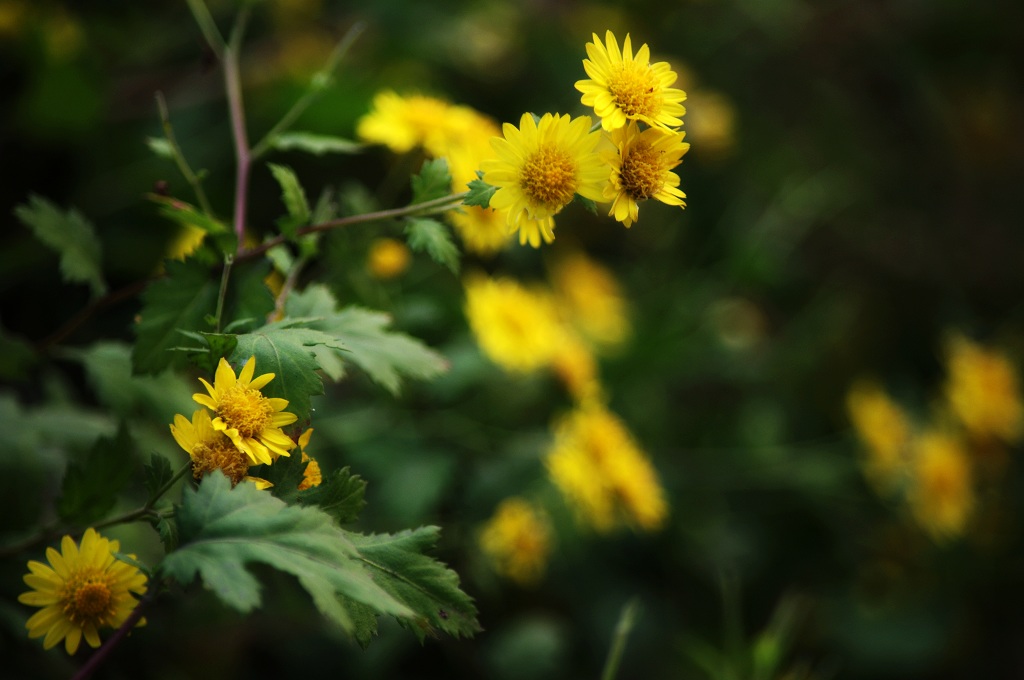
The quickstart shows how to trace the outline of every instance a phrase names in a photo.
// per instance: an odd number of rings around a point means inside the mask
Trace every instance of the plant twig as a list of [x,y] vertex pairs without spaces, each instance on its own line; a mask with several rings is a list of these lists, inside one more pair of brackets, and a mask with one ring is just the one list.
[[225,258],[218,295],[214,327],[216,333],[220,333],[224,306],[230,274],[234,260],[234,256],[228,253]]
[[164,135],[169,145],[174,160],[179,170],[194,191],[198,202],[204,213],[213,217],[212,210],[198,177],[193,171],[184,156],[176,140],[169,118],[166,102],[162,93],[158,91],[155,96],[161,119]]
[[72,680],[87,680],[110,655],[115,647],[128,635],[142,617],[145,608],[155,600],[159,589],[158,584],[150,583],[147,591],[119,628],[103,644],[74,675]]
[[638,610],[638,603],[636,599],[632,599],[623,607],[617,624],[612,642],[600,680],[613,680],[618,670],[628,637],[635,623]]
[[218,58],[222,58],[226,46],[224,40],[203,0],[186,0],[195,20],[199,27],[207,43]]
[[249,177],[252,158],[247,136],[244,109],[242,99],[239,52],[250,10],[246,8],[240,11],[229,42],[223,54],[225,86],[228,99],[232,131],[236,154],[236,177],[234,219],[234,228],[237,239],[237,250],[242,250],[245,235],[246,211]]
[[314,75],[307,90],[293,105],[265,136],[253,147],[251,153],[252,159],[259,158],[270,149],[279,135],[289,129],[308,107],[322,96],[335,71],[353,43],[365,29],[365,23],[357,22],[347,32],[335,47],[323,69]]

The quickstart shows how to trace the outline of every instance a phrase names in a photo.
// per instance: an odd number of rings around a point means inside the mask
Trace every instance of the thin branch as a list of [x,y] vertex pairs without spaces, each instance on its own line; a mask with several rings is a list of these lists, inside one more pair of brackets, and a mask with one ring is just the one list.
[[269,150],[279,135],[289,129],[308,107],[321,97],[330,82],[342,59],[359,36],[365,29],[365,23],[358,22],[352,26],[335,47],[323,69],[314,75],[306,92],[293,105],[270,131],[252,148],[251,155],[254,160],[260,157]]
[[81,310],[50,335],[35,345],[38,352],[45,352],[55,345],[59,344],[69,337],[80,327],[101,309],[140,293],[153,279],[149,278],[134,282],[93,301]]
[[181,173],[192,188],[200,206],[207,215],[213,215],[211,207],[198,177],[188,163],[176,140],[169,118],[166,102],[162,93],[158,91],[156,97],[164,134],[172,152],[172,156]]
[[303,256],[294,262],[290,268],[279,293],[275,300],[275,308],[271,318],[274,320],[284,317],[284,310],[288,295],[295,287],[298,281],[298,278],[303,268],[308,261],[308,257]]
[[623,608],[620,615],[606,662],[601,676],[602,680],[613,680],[617,673],[628,637],[636,620],[638,604],[634,598],[628,602]]
[[222,272],[215,314],[215,332],[220,333],[221,329],[222,317],[230,274],[234,260],[234,256],[229,254],[225,256],[224,266]]
[[[331,230],[337,228],[387,219],[443,213],[455,208],[462,203],[469,192],[456,193],[444,197],[402,207],[349,216],[301,228],[296,231],[295,237]],[[280,244],[287,240],[286,236],[280,235],[264,242],[250,249],[240,252],[238,260],[249,260],[261,255],[271,248]]]
[[159,589],[158,584],[151,584],[135,608],[128,616],[119,628],[114,633],[88,660],[78,671],[71,680],[87,680],[110,655],[112,651],[129,633],[136,625],[142,617],[144,611],[156,598]]
[[225,84],[229,105],[229,110],[236,155],[236,178],[234,216],[234,228],[238,243],[237,248],[241,251],[244,241],[249,177],[252,158],[247,136],[244,110],[242,100],[241,81],[239,63],[239,51],[249,14],[247,7],[239,13],[230,41],[223,55]]
[[203,0],[186,0],[195,20],[199,27],[207,43],[218,58],[222,58],[223,53],[226,47],[224,40]]

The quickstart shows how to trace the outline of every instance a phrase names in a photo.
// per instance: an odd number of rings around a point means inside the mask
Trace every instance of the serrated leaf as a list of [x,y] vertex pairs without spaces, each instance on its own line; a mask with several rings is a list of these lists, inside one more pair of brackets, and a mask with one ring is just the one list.
[[411,177],[411,184],[413,193],[412,204],[420,203],[444,197],[450,194],[451,178],[446,160],[441,158],[424,161],[419,174]]
[[133,473],[133,442],[123,422],[114,437],[100,437],[86,455],[70,461],[62,483],[61,495],[57,503],[57,511],[62,520],[71,523],[86,525],[104,517],[115,505],[117,496]]
[[203,212],[199,208],[177,198],[155,194],[151,194],[147,197],[157,204],[159,213],[178,224],[196,227],[213,235],[221,235],[233,233],[231,229],[223,222]]
[[346,610],[353,625],[352,635],[363,649],[366,649],[377,633],[378,627],[378,614],[374,609],[362,603],[343,597],[339,600]]
[[60,268],[65,281],[88,283],[95,298],[104,294],[108,288],[102,276],[100,243],[90,222],[73,207],[65,212],[48,200],[37,195],[30,195],[28,204],[18,205],[13,212],[19,220],[32,230],[38,239],[60,254]]
[[275,485],[268,490],[275,496],[287,503],[315,506],[332,516],[339,525],[354,522],[365,505],[364,497],[366,482],[358,476],[352,474],[348,467],[324,475],[320,485],[304,490],[299,489],[307,463],[302,461],[300,455],[293,455],[287,458],[280,458],[271,465],[263,465],[251,469],[250,474],[268,481]]
[[[213,331],[206,319],[215,313],[219,287],[219,275],[198,261],[191,259],[184,262],[170,261],[166,262],[166,276],[153,282],[141,295],[143,306],[136,328],[137,341],[132,353],[132,367],[136,374],[156,374],[169,367],[182,368],[188,364],[188,352],[172,351],[183,346],[183,332],[203,333]],[[274,308],[274,300],[263,281],[269,267],[265,261],[236,264],[232,271],[225,302],[224,320],[265,318]]]
[[293,131],[278,135],[273,144],[274,148],[281,150],[298,150],[320,156],[329,153],[354,154],[363,150],[364,145],[354,141],[335,136],[299,131]]
[[150,459],[150,463],[144,466],[144,480],[145,486],[149,499],[155,498],[157,493],[174,477],[174,473],[167,458],[158,454],[153,454]]
[[483,173],[477,171],[478,178],[471,181],[467,184],[469,191],[466,197],[462,202],[466,205],[487,208],[493,195],[497,191],[497,187],[490,185],[482,180]]
[[267,325],[251,333],[237,336],[238,343],[229,360],[236,367],[242,366],[252,355],[256,357],[256,376],[273,372],[276,377],[261,390],[265,396],[286,399],[289,403],[287,411],[297,415],[299,426],[308,421],[311,408],[310,396],[323,394],[323,383],[317,372],[319,366],[312,347],[321,345],[338,349],[344,349],[339,340],[324,332],[311,328],[296,326],[296,319]]
[[160,517],[150,522],[157,531],[165,551],[169,553],[176,549],[179,543],[179,534],[177,522],[171,517]]
[[456,275],[460,266],[459,251],[452,238],[450,230],[444,225],[436,220],[429,218],[409,218],[405,231],[410,247],[417,252],[427,252],[434,261],[444,265]]
[[351,633],[355,630],[354,622],[340,600],[339,595],[367,605],[376,611],[400,617],[412,616],[413,612],[378,585],[369,574],[347,534],[336,526],[328,515],[315,508],[289,505],[249,484],[240,484],[233,489],[224,475],[217,471],[205,476],[197,490],[186,489],[177,514],[180,534],[179,548],[166,556],[161,565],[161,572],[186,584],[199,575],[205,587],[213,592],[226,604],[241,612],[249,612],[261,604],[260,585],[246,565],[262,563],[295,576],[324,615]]
[[146,143],[148,147],[153,153],[159,157],[169,159],[173,159],[174,156],[172,147],[169,141],[165,138],[151,137],[146,137]]
[[288,217],[278,221],[278,225],[285,236],[291,239],[295,238],[297,229],[302,226],[308,224],[310,216],[310,208],[304,191],[294,171],[289,167],[268,162],[268,167],[281,188],[283,201],[288,212]]
[[440,533],[439,527],[428,526],[391,535],[384,534],[368,535],[350,534],[351,539],[376,583],[416,613],[417,618],[411,628],[420,639],[437,629],[456,637],[471,636],[481,630],[473,600],[460,589],[458,575],[444,564],[422,553],[434,548]]
[[339,352],[326,345],[323,349],[343,361],[350,361],[366,371],[374,381],[393,393],[398,393],[403,378],[430,379],[445,371],[448,365],[444,357],[409,335],[387,330],[392,320],[388,314],[351,306],[339,311],[333,296],[325,286],[316,284],[307,287],[304,291],[291,294],[286,304],[286,313],[298,317],[309,317],[308,327],[320,330],[339,341],[346,351]]

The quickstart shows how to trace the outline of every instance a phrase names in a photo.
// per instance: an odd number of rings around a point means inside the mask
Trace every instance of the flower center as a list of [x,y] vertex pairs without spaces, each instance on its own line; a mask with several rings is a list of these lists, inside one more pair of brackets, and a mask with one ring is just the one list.
[[192,464],[193,476],[197,480],[212,470],[219,469],[231,480],[233,486],[238,484],[246,475],[251,464],[247,455],[236,447],[226,436],[219,440],[200,442],[192,450]]
[[100,625],[105,617],[109,616],[112,612],[112,594],[109,583],[95,570],[89,570],[83,573],[74,574],[67,583],[62,593],[63,612],[71,622],[80,627],[86,624]]
[[624,63],[620,71],[609,79],[608,88],[614,99],[616,104],[628,118],[634,119],[640,117],[654,118],[660,112],[660,104],[657,84],[654,75],[649,66],[633,63]]
[[653,196],[663,186],[663,171],[660,161],[661,152],[655,150],[648,143],[640,141],[634,144],[623,155],[619,176],[623,190],[635,200],[644,200]]
[[270,421],[273,413],[272,406],[259,390],[243,387],[237,384],[224,393],[221,397],[217,413],[223,420],[228,428],[236,428],[241,436],[247,438],[253,437],[261,433]]
[[571,157],[561,149],[548,146],[543,146],[529,156],[524,164],[520,176],[520,183],[522,190],[532,205],[541,205],[554,212],[558,211],[573,199],[578,185],[577,168]]

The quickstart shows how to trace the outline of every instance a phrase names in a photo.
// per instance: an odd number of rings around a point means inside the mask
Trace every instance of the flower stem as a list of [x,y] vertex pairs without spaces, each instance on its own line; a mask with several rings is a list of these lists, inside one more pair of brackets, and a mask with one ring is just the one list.
[[158,516],[158,513],[154,512],[153,508],[157,501],[181,479],[191,468],[191,461],[190,461],[177,471],[173,477],[169,480],[141,507],[100,523],[93,526],[94,529],[99,529],[118,524],[128,523],[145,517]]
[[617,623],[611,647],[601,676],[601,680],[613,680],[616,676],[627,639],[636,619],[638,606],[637,600],[632,599],[623,608]]
[[195,20],[199,27],[206,41],[217,57],[221,58],[225,48],[225,43],[210,13],[203,0],[186,0]]
[[248,142],[242,97],[239,58],[240,47],[249,16],[249,11],[247,7],[239,12],[230,40],[223,54],[225,84],[232,130],[236,154],[236,177],[234,219],[234,228],[237,240],[237,251],[243,248],[245,232],[248,186],[252,157]]
[[270,131],[252,148],[251,155],[253,160],[260,158],[275,142],[279,135],[289,129],[305,110],[321,96],[325,90],[342,59],[354,42],[365,29],[365,23],[358,22],[352,26],[335,47],[323,69],[314,75],[307,90],[293,105]]
[[198,202],[204,213],[211,216],[213,212],[198,177],[193,171],[186,160],[176,140],[169,118],[166,102],[162,93],[158,91],[155,96],[162,124],[164,135],[169,145],[174,160],[179,170],[194,191]]
[[234,255],[229,254],[225,256],[218,296],[214,325],[216,333],[220,333],[224,306],[226,297],[228,283],[234,259]]

